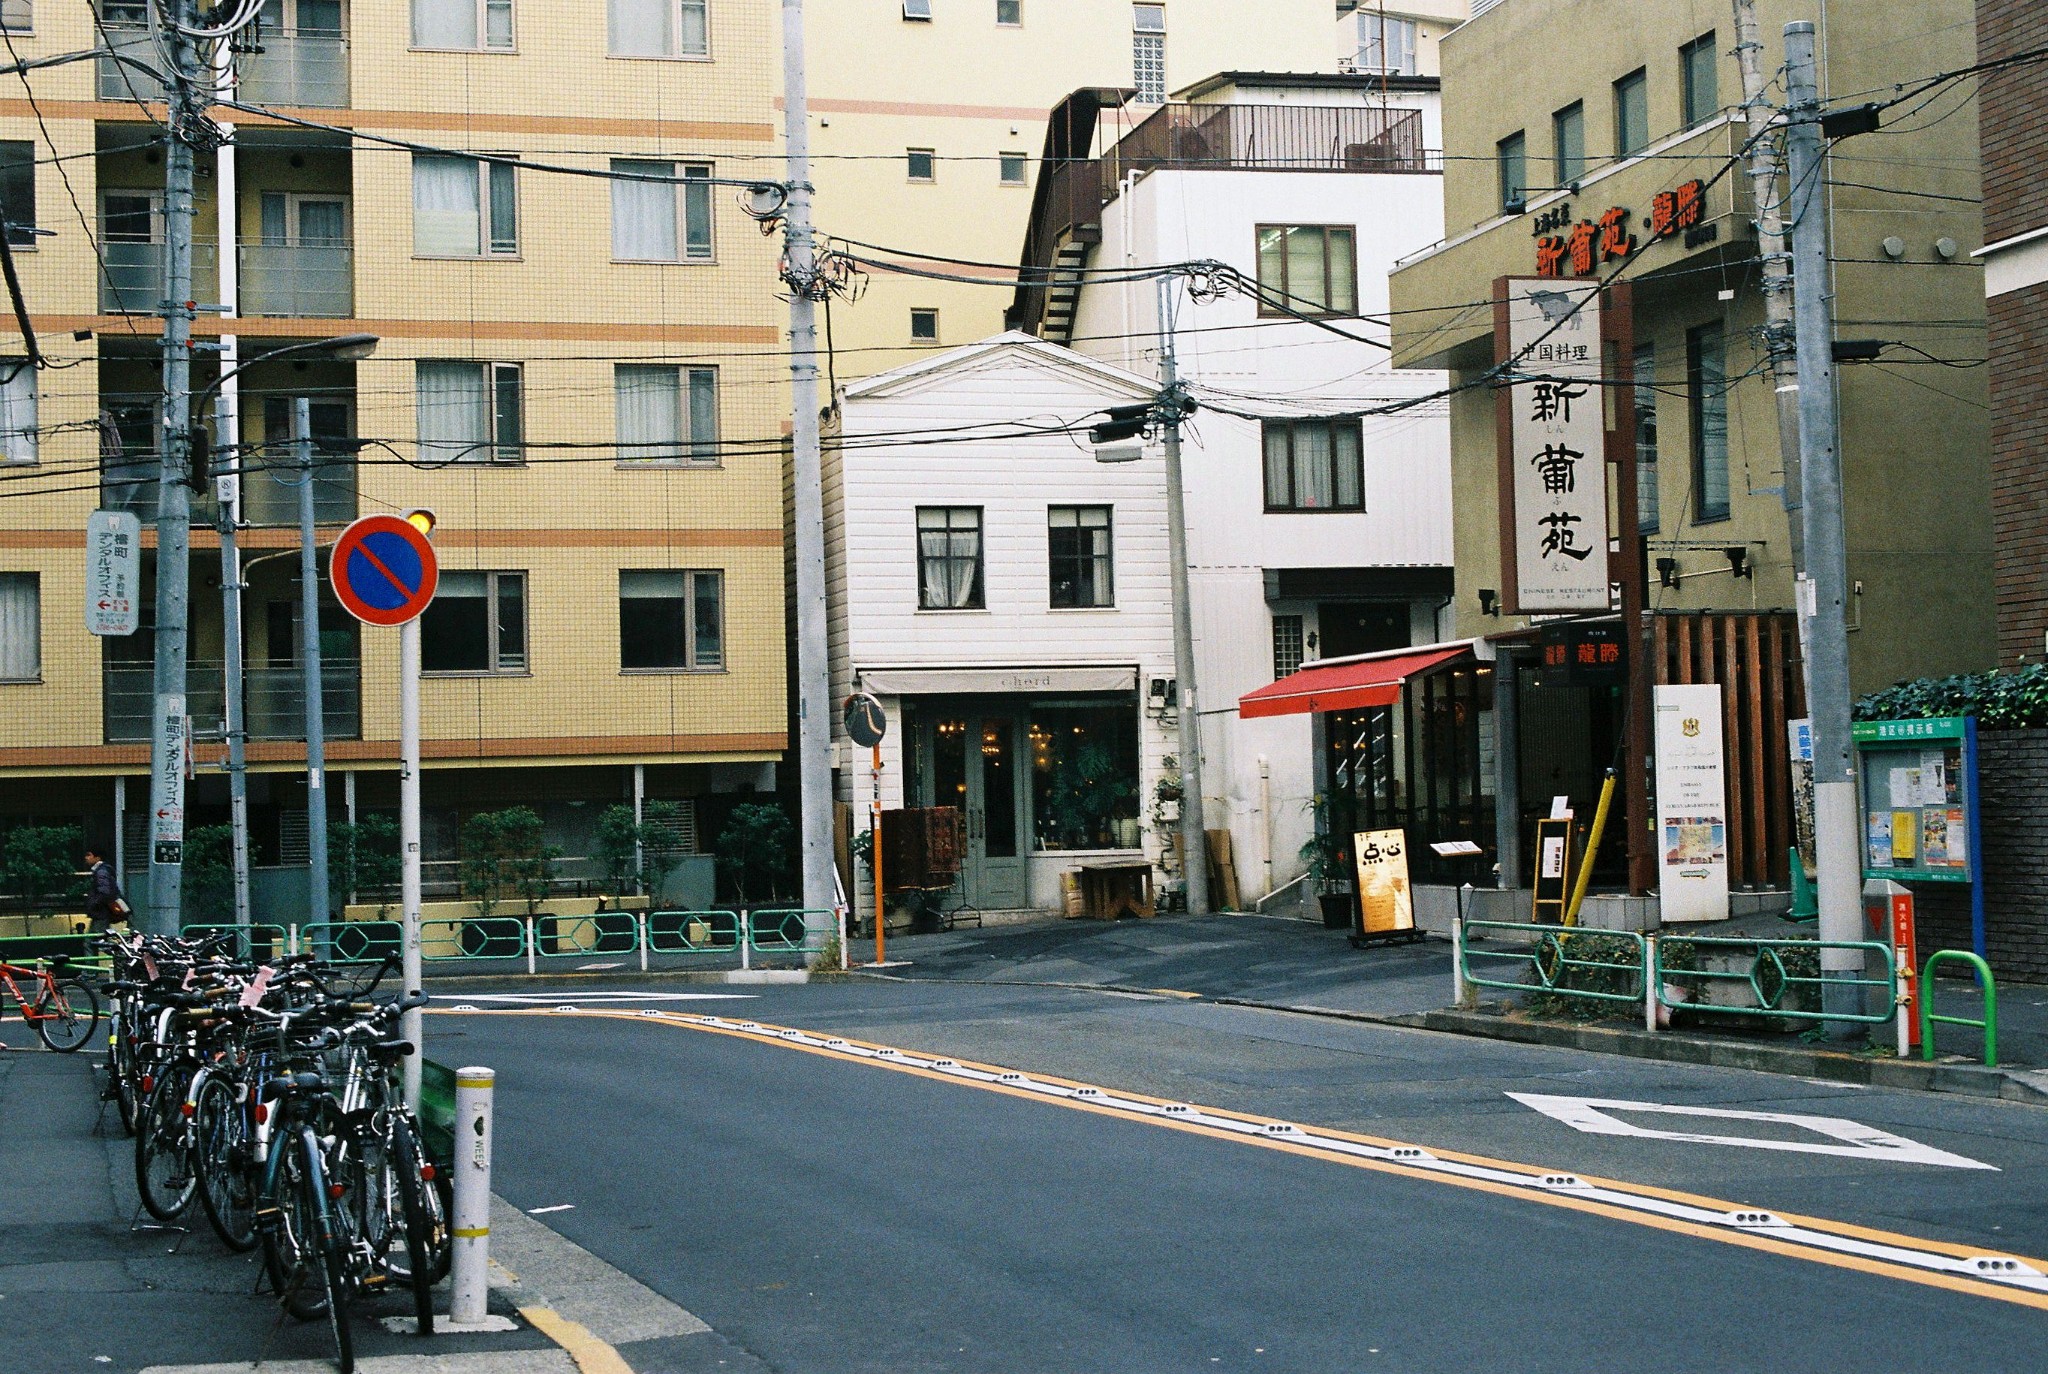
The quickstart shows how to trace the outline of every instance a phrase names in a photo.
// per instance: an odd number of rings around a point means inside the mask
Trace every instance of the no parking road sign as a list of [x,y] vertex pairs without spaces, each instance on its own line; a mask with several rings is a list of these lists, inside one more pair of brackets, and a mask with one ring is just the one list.
[[438,583],[438,567],[434,549],[425,532],[406,519],[390,514],[373,514],[359,518],[344,529],[332,549],[330,577],[338,602],[361,622],[379,626],[400,626],[416,618],[432,599]]

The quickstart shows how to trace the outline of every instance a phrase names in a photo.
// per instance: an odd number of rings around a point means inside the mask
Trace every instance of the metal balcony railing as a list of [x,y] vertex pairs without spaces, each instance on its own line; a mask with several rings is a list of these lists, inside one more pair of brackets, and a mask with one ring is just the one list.
[[[250,739],[268,741],[304,739],[303,669],[295,666],[244,668],[245,718]],[[105,740],[111,744],[149,740],[153,700],[153,667],[148,662],[108,662],[104,670],[103,703]],[[322,661],[322,716],[327,739],[360,739],[360,661],[328,658]],[[204,739],[220,739],[223,713],[223,663],[196,659],[188,663],[186,701],[195,736]]]
[[1110,149],[1104,159],[1107,184],[1113,185],[1128,173],[1144,174],[1162,168],[1185,169],[1419,173],[1431,170],[1425,154],[1421,111],[1371,106],[1313,106],[1234,104],[1166,104]]
[[241,98],[256,104],[344,109],[350,102],[349,43],[345,35],[328,32],[265,33],[260,37],[261,51],[241,55],[238,62]]
[[[156,313],[163,304],[166,244],[159,242],[109,240],[102,229],[102,255],[106,264],[99,290],[102,311],[109,313]],[[218,302],[218,245],[211,242],[196,242],[193,248],[193,298],[201,302]]]
[[352,247],[345,244],[278,244],[258,241],[240,245],[240,313],[245,315],[346,318],[353,314],[353,272]]

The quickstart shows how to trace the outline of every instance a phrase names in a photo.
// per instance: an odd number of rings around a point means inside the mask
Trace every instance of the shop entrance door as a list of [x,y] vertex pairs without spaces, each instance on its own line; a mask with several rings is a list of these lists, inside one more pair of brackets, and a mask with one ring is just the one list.
[[948,710],[935,711],[919,729],[930,732],[920,743],[931,761],[929,794],[920,798],[923,804],[960,807],[964,815],[966,843],[963,865],[963,885],[968,903],[986,909],[1023,908],[1027,896],[1024,843],[1024,771],[1019,765],[1020,718],[1009,710]]

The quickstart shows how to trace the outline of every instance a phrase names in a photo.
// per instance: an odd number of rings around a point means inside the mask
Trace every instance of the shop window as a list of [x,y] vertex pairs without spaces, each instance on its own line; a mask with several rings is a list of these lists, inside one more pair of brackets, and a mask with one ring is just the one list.
[[1125,700],[1097,705],[1049,705],[1032,709],[1028,731],[1032,760],[1032,812],[1037,848],[1049,850],[1136,848],[1140,841],[1136,702]]

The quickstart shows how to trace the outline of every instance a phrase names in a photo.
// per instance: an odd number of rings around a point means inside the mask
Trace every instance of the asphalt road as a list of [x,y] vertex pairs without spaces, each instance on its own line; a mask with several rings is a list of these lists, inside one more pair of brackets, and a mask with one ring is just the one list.
[[[1730,1243],[1725,1229],[1660,1227],[1512,1190],[1489,1191],[1141,1121],[651,1018],[548,1013],[434,1016],[427,1033],[434,1058],[499,1070],[497,1192],[557,1230],[712,1325],[730,1364],[796,1371],[1274,1369],[2024,1370],[2038,1367],[2048,1312],[1856,1263]],[[744,1000],[676,1001],[676,986],[614,1005],[749,1019],[1252,1114],[1712,1198],[1973,1249],[2048,1255],[2048,1112],[2010,1104],[1822,1085],[1736,1071],[1622,1060],[1175,999],[1060,990],[859,981],[753,989]],[[1844,1155],[1842,1139],[1796,1123],[1610,1109],[1623,1130],[1734,1136],[1750,1144],[1583,1132],[1506,1095],[1511,1092],[1843,1119],[1959,1158],[1931,1165],[1874,1149]],[[503,985],[439,1002],[509,1009]],[[594,1008],[588,981],[548,999]]]

